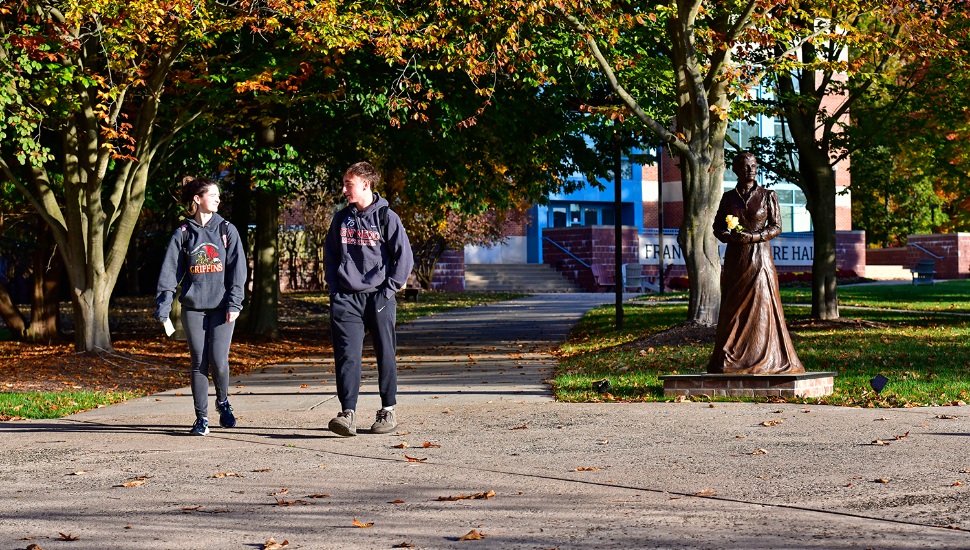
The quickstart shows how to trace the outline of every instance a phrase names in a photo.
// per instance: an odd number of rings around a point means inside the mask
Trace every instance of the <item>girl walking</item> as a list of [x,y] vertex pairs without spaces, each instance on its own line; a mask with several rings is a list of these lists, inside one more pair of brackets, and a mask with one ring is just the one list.
[[220,202],[220,189],[212,179],[187,177],[182,181],[182,200],[187,208],[188,218],[172,235],[163,262],[158,282],[155,317],[167,325],[177,285],[181,285],[181,319],[187,338],[191,360],[191,383],[196,419],[190,431],[194,435],[204,436],[209,433],[208,410],[209,375],[213,380],[220,426],[231,429],[237,423],[228,400],[229,365],[228,356],[235,322],[241,312],[248,265],[237,229],[217,213]]

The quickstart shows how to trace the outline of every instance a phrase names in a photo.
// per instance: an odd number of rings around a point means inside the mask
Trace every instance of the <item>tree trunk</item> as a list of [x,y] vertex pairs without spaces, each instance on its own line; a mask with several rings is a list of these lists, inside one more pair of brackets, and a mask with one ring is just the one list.
[[811,318],[825,320],[838,319],[840,315],[838,306],[837,287],[836,226],[836,193],[835,174],[826,158],[819,155],[800,155],[801,174],[810,176],[805,180],[812,192],[805,192],[808,199],[807,207],[813,220],[814,252],[812,274],[812,305]]
[[83,352],[100,351],[113,351],[110,335],[109,318],[109,302],[112,285],[107,284],[103,276],[95,281],[92,289],[74,289],[73,309],[75,350]]
[[684,200],[684,220],[678,235],[678,242],[683,253],[688,274],[689,290],[689,301],[687,324],[695,324],[703,326],[714,326],[717,322],[721,298],[720,285],[720,259],[718,243],[713,233],[712,226],[720,199],[723,177],[714,173],[719,169],[723,172],[723,148],[721,148],[721,161],[716,169],[712,156],[697,155],[692,163],[682,155],[682,180]]
[[26,329],[26,320],[22,313],[12,301],[11,297],[5,286],[0,283],[0,316],[12,334],[13,338],[17,340],[24,340]]
[[279,295],[279,261],[278,238],[280,208],[278,199],[272,191],[258,188],[254,190],[256,213],[256,231],[254,249],[253,291],[249,303],[249,315],[247,319],[247,332],[275,339],[279,337],[278,313]]
[[48,225],[41,220],[40,235],[37,248],[34,254],[33,261],[31,313],[31,322],[26,334],[27,339],[33,341],[47,341],[59,336],[59,326],[60,284],[64,271],[63,260],[57,250]]

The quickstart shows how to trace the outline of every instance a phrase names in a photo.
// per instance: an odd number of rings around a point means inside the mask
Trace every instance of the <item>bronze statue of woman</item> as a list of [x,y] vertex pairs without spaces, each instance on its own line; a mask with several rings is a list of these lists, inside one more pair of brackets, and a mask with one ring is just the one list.
[[708,365],[708,373],[757,374],[791,374],[806,372],[796,354],[787,329],[780,299],[778,278],[772,258],[770,240],[782,233],[780,211],[777,194],[756,184],[757,162],[752,153],[744,152],[735,157],[732,167],[738,182],[736,188],[723,194],[713,226],[715,238],[727,244],[721,277],[721,303],[713,352]]

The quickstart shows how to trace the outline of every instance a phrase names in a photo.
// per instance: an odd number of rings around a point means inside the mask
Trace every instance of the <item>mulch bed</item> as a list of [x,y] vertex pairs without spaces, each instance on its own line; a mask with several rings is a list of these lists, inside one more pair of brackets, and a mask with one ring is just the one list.
[[[160,324],[151,317],[155,305],[151,296],[115,299],[111,309],[113,351],[105,352],[75,353],[72,334],[66,333],[58,341],[38,343],[10,341],[0,341],[0,391],[10,392],[79,390],[102,391],[130,391],[139,394],[152,393],[189,385],[188,351],[186,342],[166,338]],[[230,352],[230,368],[233,374],[245,373],[267,365],[331,352],[327,314],[319,306],[284,295],[280,304],[280,338],[275,341],[236,332]],[[71,315],[69,306],[65,315]]]

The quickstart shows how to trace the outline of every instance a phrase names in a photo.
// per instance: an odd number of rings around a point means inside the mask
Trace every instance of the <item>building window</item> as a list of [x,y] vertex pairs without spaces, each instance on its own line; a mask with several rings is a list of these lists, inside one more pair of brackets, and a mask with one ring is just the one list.
[[554,207],[552,211],[552,227],[567,227],[567,218],[566,211],[565,207]]
[[[562,202],[554,203],[549,206],[549,227],[596,226],[611,226],[615,224],[616,217],[613,204],[602,202],[576,202],[570,203]],[[630,211],[625,216],[631,216]],[[629,219],[626,223],[633,223]],[[625,203],[624,208],[629,207]]]

